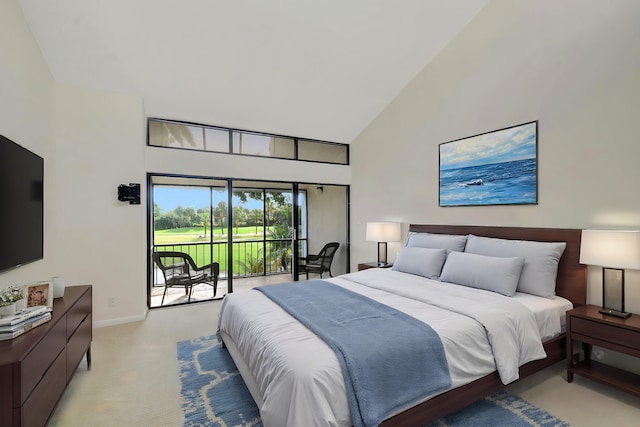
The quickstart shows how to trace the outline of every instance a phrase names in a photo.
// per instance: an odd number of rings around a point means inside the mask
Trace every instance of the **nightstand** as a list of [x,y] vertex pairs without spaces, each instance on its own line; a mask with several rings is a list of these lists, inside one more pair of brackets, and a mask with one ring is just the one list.
[[[608,385],[640,397],[640,375],[629,372],[591,360],[591,349],[594,345],[636,357],[640,357],[640,315],[634,315],[626,319],[607,316],[598,312],[599,307],[591,305],[585,305],[566,312],[566,330],[567,378],[568,382],[572,382],[574,373]],[[573,356],[574,341],[581,342],[584,352],[584,360],[580,361],[580,355]]]
[[367,263],[359,263],[358,266],[358,271],[367,270],[365,269],[374,268],[389,268],[393,266],[393,263],[387,263],[380,265],[376,262],[369,262]]

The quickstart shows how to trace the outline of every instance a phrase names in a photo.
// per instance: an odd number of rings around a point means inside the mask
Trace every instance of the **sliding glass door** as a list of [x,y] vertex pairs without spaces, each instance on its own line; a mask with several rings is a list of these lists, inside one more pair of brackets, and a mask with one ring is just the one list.
[[[306,274],[298,275],[300,257],[317,253],[328,242],[340,242],[340,247],[334,258],[330,272],[334,275],[348,272],[348,187],[343,186],[158,175],[149,175],[148,187],[150,198],[149,257],[149,308],[220,298],[228,293],[242,291],[260,285],[306,279]],[[215,296],[211,283],[199,283],[190,288],[175,288],[166,286],[168,280],[153,259],[153,252],[170,251],[188,253],[198,267],[215,262],[219,264],[219,275]]]
[[175,270],[167,271],[162,269],[150,259],[149,307],[155,307],[179,304],[224,296],[228,291],[226,278],[228,274],[227,257],[229,243],[228,230],[228,221],[227,180],[201,179],[161,176],[154,176],[149,179],[150,189],[149,193],[153,208],[149,237],[150,243],[150,253],[159,252],[176,252],[188,254],[198,267],[209,265],[213,262],[219,263],[219,279],[214,293],[214,285],[210,282],[196,284],[190,288],[166,286],[172,279],[167,274],[175,274]]
[[250,288],[256,283],[260,281],[265,282],[264,277],[271,276],[273,281],[294,281],[292,266],[295,261],[293,249],[293,184],[234,180],[232,184],[233,192],[233,216],[234,232],[232,236],[234,252],[234,278],[259,278],[259,281],[246,280],[236,280],[235,291]]

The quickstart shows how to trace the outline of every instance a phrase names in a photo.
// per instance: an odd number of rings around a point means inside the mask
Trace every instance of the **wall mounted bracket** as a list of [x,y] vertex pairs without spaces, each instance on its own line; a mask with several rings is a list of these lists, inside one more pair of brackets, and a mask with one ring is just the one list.
[[128,185],[122,184],[118,186],[118,201],[129,201],[130,204],[140,204],[140,184],[131,183]]

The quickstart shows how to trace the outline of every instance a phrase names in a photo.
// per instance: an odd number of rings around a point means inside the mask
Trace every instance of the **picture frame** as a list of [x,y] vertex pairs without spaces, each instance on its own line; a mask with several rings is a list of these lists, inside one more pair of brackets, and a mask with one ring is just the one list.
[[538,203],[537,167],[538,121],[525,123],[439,144],[439,206],[525,205]]
[[51,308],[53,305],[53,287],[51,282],[47,281],[42,281],[25,285],[25,291],[26,307],[45,306]]

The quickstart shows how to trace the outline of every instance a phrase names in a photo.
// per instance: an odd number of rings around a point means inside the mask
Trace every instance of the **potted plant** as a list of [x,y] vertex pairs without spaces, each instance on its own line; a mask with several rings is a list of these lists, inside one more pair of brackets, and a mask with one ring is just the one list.
[[8,286],[10,287],[0,290],[0,317],[4,317],[14,315],[16,311],[16,302],[24,299],[24,288],[20,286]]

